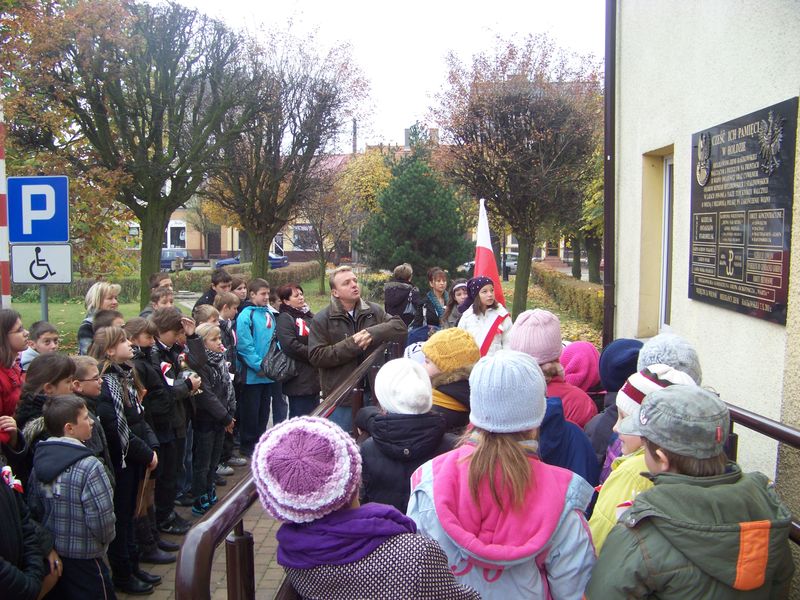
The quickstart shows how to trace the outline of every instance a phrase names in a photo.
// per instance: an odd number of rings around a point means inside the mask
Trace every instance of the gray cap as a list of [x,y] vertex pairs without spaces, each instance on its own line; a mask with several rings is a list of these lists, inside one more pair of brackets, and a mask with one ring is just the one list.
[[617,426],[617,431],[619,434],[641,436],[639,417],[641,407],[637,405],[633,412],[620,421],[620,422]]
[[724,402],[711,392],[700,387],[687,385],[673,385],[648,394],[642,404],[639,415],[640,435],[648,439],[660,447],[679,455],[701,459],[711,458],[721,454],[730,429],[730,418],[728,409]]

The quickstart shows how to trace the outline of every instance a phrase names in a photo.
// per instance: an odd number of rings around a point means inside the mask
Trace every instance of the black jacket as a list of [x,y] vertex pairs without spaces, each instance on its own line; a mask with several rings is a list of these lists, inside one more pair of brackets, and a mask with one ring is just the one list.
[[356,426],[372,435],[361,445],[362,467],[362,503],[375,502],[392,505],[405,514],[410,495],[410,477],[417,468],[429,460],[453,448],[457,438],[447,433],[445,421],[441,415],[431,412],[417,415],[383,414],[377,406],[364,407],[356,414]]
[[22,494],[11,489],[4,481],[0,481],[0,547],[0,587],[2,597],[18,600],[35,600],[41,588],[42,581],[46,574],[44,560],[36,526],[30,516],[28,507],[23,500]]
[[[282,387],[283,393],[290,396],[318,395],[320,391],[319,376],[317,369],[309,363],[308,342],[311,322],[313,318],[313,313],[303,313],[282,303],[280,313],[277,318],[277,326],[276,333],[282,351],[288,356],[294,360],[298,368],[298,374],[290,380],[283,382]],[[305,324],[302,334],[296,319],[302,319]]]
[[196,302],[192,309],[192,315],[194,315],[194,311],[201,305],[213,305],[217,292],[213,288],[209,288]]
[[[174,395],[175,400],[173,408],[170,413],[171,420],[169,426],[178,438],[184,438],[186,434],[187,422],[188,398],[192,389],[188,380],[179,377],[182,370],[180,356],[184,349],[180,345],[176,344],[169,349],[157,339],[151,350],[150,357],[151,362],[162,375],[163,384],[170,389]],[[203,349],[203,343],[196,334],[187,337],[187,345],[191,348],[196,348],[199,343],[199,349]]]
[[600,466],[604,464],[607,449],[614,435],[613,428],[618,418],[618,410],[616,404],[616,398],[617,392],[608,392],[605,397],[604,402],[604,411],[594,416],[585,426],[584,430],[592,445]]
[[172,429],[173,414],[177,403],[188,395],[188,383],[181,381],[174,386],[168,385],[161,373],[158,359],[161,357],[155,353],[153,347],[141,348],[133,345],[134,356],[132,361],[141,385],[145,388],[146,393],[142,401],[145,411],[145,418],[161,442],[168,443],[176,438]]
[[[193,346],[187,356],[188,365],[200,376],[202,381],[200,392],[190,397],[193,411],[192,416],[192,427],[199,431],[209,431],[221,429],[227,426],[232,422],[235,409],[235,401],[232,394],[233,390],[229,374],[224,364],[216,366],[210,362],[205,351],[205,347],[201,346]],[[227,378],[226,382],[223,377]]]
[[[400,317],[406,326],[414,326],[421,325],[422,321],[422,307],[424,300],[418,288],[407,282],[393,278],[384,285],[384,306],[386,314]],[[410,299],[411,300],[413,312],[409,313],[404,312]]]
[[[131,377],[132,368],[125,365],[111,365],[104,374],[100,397],[97,402],[97,415],[103,428],[108,445],[109,453],[116,475],[123,469],[123,449],[118,429],[117,418],[112,393],[106,377],[114,377],[122,385],[126,385]],[[143,413],[139,413],[135,397],[129,402],[123,402],[124,414],[130,430],[128,451],[125,461],[127,466],[135,465],[146,466],[152,461],[155,436],[145,422]]]

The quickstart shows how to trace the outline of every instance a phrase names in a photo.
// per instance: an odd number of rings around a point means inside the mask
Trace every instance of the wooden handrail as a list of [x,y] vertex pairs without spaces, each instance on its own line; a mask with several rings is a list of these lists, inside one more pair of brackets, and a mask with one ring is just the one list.
[[[177,558],[175,588],[176,600],[211,600],[211,569],[216,547],[226,539],[228,596],[229,600],[242,600],[251,599],[255,597],[254,580],[253,547],[252,535],[244,530],[242,520],[245,514],[258,499],[257,490],[251,474],[233,488],[228,494],[199,521],[188,532]],[[384,355],[388,348],[395,346],[385,343],[374,350],[341,385],[336,388],[314,411],[312,415],[328,417],[342,401],[349,397],[368,372]],[[281,597],[287,600],[293,597],[293,590],[285,582],[281,587]]]

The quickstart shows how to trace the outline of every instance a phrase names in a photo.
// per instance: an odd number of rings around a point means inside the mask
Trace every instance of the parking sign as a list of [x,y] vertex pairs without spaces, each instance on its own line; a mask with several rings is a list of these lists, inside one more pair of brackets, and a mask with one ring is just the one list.
[[7,181],[7,195],[9,238],[10,243],[53,243],[69,241],[69,222],[68,179],[65,175],[51,177],[10,177]]

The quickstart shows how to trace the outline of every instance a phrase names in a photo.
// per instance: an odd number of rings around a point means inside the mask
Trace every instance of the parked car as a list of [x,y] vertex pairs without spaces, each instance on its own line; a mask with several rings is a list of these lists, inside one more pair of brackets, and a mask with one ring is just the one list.
[[161,248],[160,269],[164,271],[191,270],[193,263],[189,251],[184,248]]
[[[275,269],[288,266],[290,262],[286,256],[280,256],[269,252],[269,259],[270,269]],[[236,265],[240,264],[240,255],[236,255],[235,257],[218,260],[214,266],[219,267],[230,265]]]

